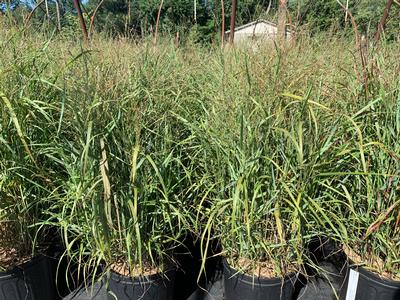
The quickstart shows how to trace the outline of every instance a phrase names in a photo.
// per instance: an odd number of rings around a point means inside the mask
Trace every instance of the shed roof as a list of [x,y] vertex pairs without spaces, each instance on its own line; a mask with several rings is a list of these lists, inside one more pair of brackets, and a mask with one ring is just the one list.
[[[274,23],[266,20],[264,19],[260,19],[255,21],[254,21],[243,25],[235,28],[235,32],[245,28],[250,27],[254,25],[262,23],[272,26],[277,27],[277,24]],[[230,32],[230,30],[226,31],[225,30],[225,34],[231,33]]]

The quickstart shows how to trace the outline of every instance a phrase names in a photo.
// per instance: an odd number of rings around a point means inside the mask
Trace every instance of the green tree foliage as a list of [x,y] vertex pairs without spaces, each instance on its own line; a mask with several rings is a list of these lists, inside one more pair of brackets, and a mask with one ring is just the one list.
[[[388,0],[366,0],[360,1],[360,0],[353,4],[352,10],[355,12],[355,19],[361,31],[365,33],[373,34],[378,26],[381,17],[384,11],[387,1]],[[386,28],[385,32],[387,36],[387,38],[392,39],[396,37],[400,32],[400,5],[393,5],[390,12],[389,17],[386,24]]]
[[[346,0],[293,0],[289,2],[289,9],[293,12],[299,12],[299,25],[307,25],[312,32],[319,32],[332,29],[341,30],[352,30],[351,18],[350,13],[353,17],[361,33],[371,35],[375,32],[388,0],[349,0],[348,5],[348,13],[346,18]],[[386,25],[386,32],[389,38],[393,38],[399,32],[400,26],[400,5],[394,5],[391,10],[389,18]]]
[[[190,35],[198,41],[211,41],[220,38],[221,24],[221,0],[164,0],[160,19],[159,32],[175,36],[178,31],[181,37]],[[114,34],[128,34],[132,36],[144,37],[154,33],[157,16],[161,0],[104,0],[101,5],[95,17],[94,24],[96,30]],[[346,14],[343,8],[346,4],[346,0],[288,0],[288,8],[293,23],[307,28],[313,33],[323,32],[329,30],[344,32],[353,32],[350,15]],[[355,20],[359,30],[362,34],[373,35],[384,11],[387,0],[348,0],[348,9]],[[237,25],[242,25],[260,18],[264,18],[274,21],[279,4],[279,0],[238,0]],[[3,12],[7,10],[12,11],[17,24],[22,22],[29,12],[40,0],[28,2],[19,0],[0,0],[0,8]],[[35,12],[31,22],[37,24],[46,24],[50,26],[56,26],[56,0],[47,0],[48,14],[43,3]],[[58,0],[62,27],[66,27],[76,29],[77,20],[73,17],[75,13],[71,0]],[[385,35],[390,39],[398,38],[400,25],[400,5],[396,4],[392,8],[386,26]],[[88,23],[100,0],[87,0],[82,6]],[[225,0],[225,30],[228,30],[231,6],[231,0]]]
[[321,1],[308,0],[298,1],[289,1],[289,8],[293,10],[298,9],[299,13],[299,20],[302,25],[307,24],[314,31],[324,31],[329,29],[333,26],[336,26],[342,23],[343,13],[341,7],[336,0],[327,0]]
[[[127,30],[131,33],[142,36],[153,33],[160,4],[160,0],[133,0],[129,1],[111,0],[105,0],[96,17],[96,26],[98,30],[110,31],[119,33]],[[209,26],[212,19],[209,8],[206,2],[197,1],[197,17],[195,21],[194,2],[185,0],[165,0],[161,10],[160,25],[160,30],[166,33],[174,34],[178,31],[188,32],[193,26]],[[91,11],[97,6],[98,1],[90,1],[86,6],[86,10]]]

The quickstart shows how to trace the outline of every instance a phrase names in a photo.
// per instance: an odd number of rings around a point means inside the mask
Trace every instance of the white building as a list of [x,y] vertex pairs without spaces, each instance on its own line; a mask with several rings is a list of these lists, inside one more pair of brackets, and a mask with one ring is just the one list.
[[[235,28],[235,32],[234,41],[235,44],[239,44],[251,42],[258,42],[268,40],[272,40],[276,38],[278,30],[276,24],[262,19],[255,21]],[[287,28],[286,33],[286,37],[290,39],[291,32]],[[225,38],[227,39],[229,38],[230,30],[225,32]]]

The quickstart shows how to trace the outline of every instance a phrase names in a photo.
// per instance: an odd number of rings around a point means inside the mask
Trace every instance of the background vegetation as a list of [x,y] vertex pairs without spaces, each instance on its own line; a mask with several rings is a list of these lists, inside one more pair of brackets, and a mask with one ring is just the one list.
[[[88,24],[95,11],[94,26],[98,32],[104,32],[115,36],[120,34],[138,37],[145,37],[155,32],[156,21],[161,2],[157,0],[110,0],[98,1],[90,0],[83,3],[83,12]],[[214,41],[219,40],[222,22],[221,9],[221,1],[209,0],[164,0],[161,8],[160,21],[160,32],[174,36],[179,32],[182,39],[189,35],[199,41]],[[299,29],[304,28],[308,32],[317,33],[329,31],[347,34],[352,32],[351,19],[337,0],[288,0],[287,5],[290,23]],[[31,17],[31,22],[37,26],[44,26],[48,29],[58,28],[57,9],[58,4],[60,15],[60,30],[77,32],[79,25],[72,1],[56,0],[38,1],[2,0],[0,3],[3,13],[10,12],[17,24],[23,24],[27,17],[35,6],[40,4]],[[387,2],[386,0],[350,0],[348,8],[358,25],[361,33],[367,36],[374,34]],[[276,21],[279,4],[279,0],[238,0],[237,25],[242,25],[260,18]],[[398,38],[398,33],[400,14],[400,5],[395,1],[388,18],[385,32],[388,38],[393,39]],[[228,30],[229,20],[231,13],[231,1],[225,0],[224,5],[226,30]],[[342,1],[344,6],[346,1]]]

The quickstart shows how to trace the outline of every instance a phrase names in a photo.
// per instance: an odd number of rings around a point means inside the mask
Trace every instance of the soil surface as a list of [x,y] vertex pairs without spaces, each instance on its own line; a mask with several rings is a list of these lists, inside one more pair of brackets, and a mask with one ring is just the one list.
[[[248,275],[266,278],[271,278],[280,277],[281,275],[277,273],[274,264],[270,262],[260,262],[251,260],[244,258],[240,258],[234,261],[228,260],[229,264],[235,269]],[[289,266],[285,271],[286,274],[288,274],[296,271],[293,266]]]
[[12,222],[5,220],[1,220],[0,223],[0,271],[7,271],[18,265],[22,264],[27,261],[32,257],[21,253],[20,249],[22,249],[20,238],[16,229]]
[[0,247],[0,270],[4,270],[6,271],[11,269],[14,267],[24,263],[30,260],[31,258],[32,257],[27,255],[23,256],[19,255],[18,251],[14,248]]
[[129,276],[136,277],[145,276],[149,276],[154,275],[163,271],[159,268],[155,268],[150,266],[150,264],[143,264],[142,268],[141,269],[139,265],[135,265],[134,268],[130,269],[128,265],[124,262],[116,262],[118,263],[113,263],[111,266],[111,270],[116,273],[120,275],[128,277]]

